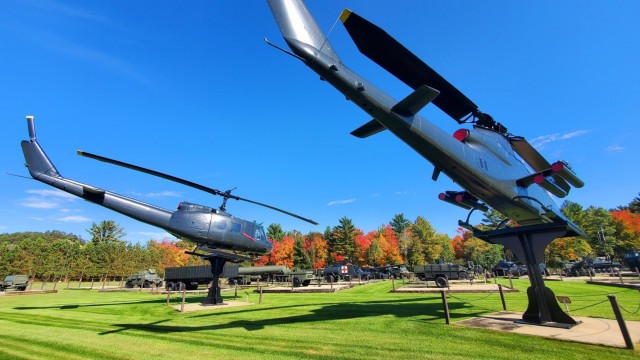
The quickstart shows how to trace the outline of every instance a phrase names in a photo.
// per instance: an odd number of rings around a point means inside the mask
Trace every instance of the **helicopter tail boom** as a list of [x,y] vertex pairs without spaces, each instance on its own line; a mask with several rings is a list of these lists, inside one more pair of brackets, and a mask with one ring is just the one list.
[[32,178],[43,183],[125,215],[148,224],[160,227],[165,227],[171,216],[172,212],[162,208],[100,189],[80,182],[63,177],[57,170],[38,142],[35,136],[34,116],[27,116],[30,141],[22,140],[21,145],[28,170]]

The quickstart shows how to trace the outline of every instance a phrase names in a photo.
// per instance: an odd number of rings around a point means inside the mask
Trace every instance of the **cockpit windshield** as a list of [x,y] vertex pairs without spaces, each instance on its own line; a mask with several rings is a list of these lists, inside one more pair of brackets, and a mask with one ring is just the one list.
[[267,238],[263,227],[258,225],[257,227],[256,225],[255,238],[256,240],[261,241],[267,241]]

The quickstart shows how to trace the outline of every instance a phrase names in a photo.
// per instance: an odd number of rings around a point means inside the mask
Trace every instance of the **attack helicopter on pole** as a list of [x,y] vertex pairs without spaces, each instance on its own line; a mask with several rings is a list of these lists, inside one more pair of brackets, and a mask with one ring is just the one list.
[[[352,132],[354,136],[364,139],[387,129],[435,166],[432,177],[435,182],[442,172],[463,189],[439,193],[439,199],[470,211],[466,221],[459,221],[460,225],[473,231],[476,236],[512,249],[530,268],[529,274],[539,274],[538,262],[542,262],[544,247],[555,238],[566,236],[586,236],[584,231],[567,219],[555,203],[550,194],[561,198],[567,196],[571,188],[585,185],[566,162],[558,161],[551,164],[522,137],[510,134],[505,126],[496,121],[439,74],[379,27],[347,9],[341,13],[340,19],[361,53],[365,55],[412,88],[413,92],[399,102],[351,70],[344,64],[302,0],[267,0],[270,9],[291,52],[264,39],[269,44],[300,60],[373,118]],[[549,296],[540,276],[532,276],[531,310],[525,313],[525,320],[541,323],[556,321],[571,324],[576,323],[563,313],[556,316],[556,308],[561,312],[553,296]],[[512,229],[498,229],[488,232],[479,231],[469,223],[469,217],[474,210],[487,211],[492,208],[521,226]],[[461,128],[450,135],[420,115],[419,110],[432,103],[460,124],[470,124],[471,128]]]
[[205,258],[211,262],[215,289],[209,295],[208,300],[215,304],[222,303],[217,280],[226,261],[238,262],[271,253],[272,247],[261,224],[233,216],[226,211],[226,204],[229,199],[247,202],[274,210],[316,225],[315,221],[275,207],[231,194],[231,190],[221,191],[170,175],[120,161],[78,150],[79,155],[156,176],[212,194],[223,198],[222,204],[216,208],[181,201],[174,212],[169,210],[63,177],[58,171],[37,141],[33,116],[27,116],[29,140],[23,140],[21,144],[27,167],[32,178],[38,181],[140,221],[163,229],[174,236],[196,244],[195,249],[188,253]]

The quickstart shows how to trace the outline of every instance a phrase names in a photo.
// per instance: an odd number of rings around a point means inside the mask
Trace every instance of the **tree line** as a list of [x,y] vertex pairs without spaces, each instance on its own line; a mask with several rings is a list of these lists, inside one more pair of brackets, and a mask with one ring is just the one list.
[[[243,266],[284,265],[292,268],[317,269],[345,259],[361,266],[379,266],[393,264],[421,265],[438,261],[460,263],[472,262],[490,270],[500,259],[517,260],[500,245],[494,245],[473,237],[472,233],[462,228],[452,237],[436,231],[426,218],[419,216],[413,221],[398,213],[386,224],[367,232],[358,229],[348,217],[342,217],[334,227],[327,226],[324,232],[301,233],[295,230],[285,232],[279,224],[270,224],[267,229],[267,236],[274,246],[272,252],[251,262],[245,262]],[[88,228],[89,240],[60,231],[26,232],[0,235],[0,276],[18,273],[45,280],[62,279],[101,279],[105,277],[125,277],[143,269],[154,268],[163,276],[164,268],[169,267],[207,264],[202,259],[185,254],[194,244],[180,240],[151,240],[145,244],[134,244],[125,240],[126,232],[114,222],[108,219]],[[545,250],[545,261],[549,267],[559,267],[563,261],[587,257],[605,256],[619,261],[625,252],[640,249],[640,194],[627,205],[609,210],[592,206],[585,208],[577,203],[566,201],[561,206],[562,213],[588,233],[588,238],[572,237],[556,239]],[[481,228],[492,228],[505,221],[496,211],[489,211],[477,226]],[[507,221],[505,226],[518,226]]]

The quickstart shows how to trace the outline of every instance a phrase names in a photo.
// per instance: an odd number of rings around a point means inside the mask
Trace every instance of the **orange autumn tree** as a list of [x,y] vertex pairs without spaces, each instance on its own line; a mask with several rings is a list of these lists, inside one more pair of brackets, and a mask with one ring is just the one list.
[[148,247],[150,251],[156,255],[156,259],[160,262],[156,265],[162,269],[169,267],[175,267],[184,266],[190,256],[184,253],[186,252],[177,246],[177,240],[170,240],[165,238],[160,243],[155,240],[150,241]]
[[323,267],[327,266],[326,262],[328,250],[328,243],[319,233],[315,233],[310,236],[306,236],[303,245],[303,249],[307,255],[313,269],[323,268]]
[[618,210],[610,212],[616,229],[617,235],[621,241],[620,249],[616,249],[618,253],[640,249],[640,213],[635,213],[628,209]]
[[405,263],[402,257],[400,252],[398,239],[390,224],[388,225],[378,231],[378,239],[384,239],[381,243],[382,248],[384,256],[385,264],[382,265],[399,264]]

